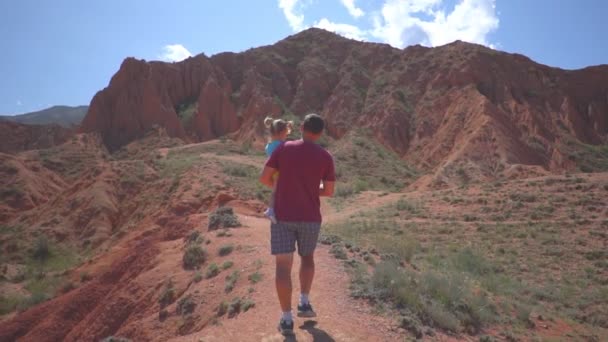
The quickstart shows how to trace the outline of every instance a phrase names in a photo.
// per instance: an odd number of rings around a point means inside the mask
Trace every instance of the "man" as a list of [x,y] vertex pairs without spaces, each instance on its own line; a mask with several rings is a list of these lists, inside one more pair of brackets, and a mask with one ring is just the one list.
[[291,309],[291,297],[292,293],[291,272],[296,242],[301,260],[301,266],[299,274],[301,294],[298,309],[298,317],[315,317],[316,315],[308,298],[315,272],[314,254],[322,220],[320,209],[320,196],[333,196],[335,183],[334,163],[331,154],[315,143],[321,136],[325,126],[323,118],[316,114],[308,114],[301,125],[302,139],[286,142],[278,147],[269,158],[260,177],[260,182],[269,187],[273,187],[273,175],[279,171],[275,192],[275,212],[277,223],[271,223],[271,251],[276,260],[276,288],[282,312],[278,329],[284,335],[293,334],[293,321]]

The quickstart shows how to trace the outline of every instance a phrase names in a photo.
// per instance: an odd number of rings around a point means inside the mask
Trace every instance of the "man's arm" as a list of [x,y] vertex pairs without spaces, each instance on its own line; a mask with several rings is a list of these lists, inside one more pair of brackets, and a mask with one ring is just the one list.
[[260,183],[270,188],[274,188],[273,177],[273,176],[277,171],[277,170],[268,166],[265,166],[263,170],[261,175],[259,179]]
[[319,195],[322,197],[332,197],[334,194],[335,185],[335,181],[323,181],[323,186],[320,190],[320,191]]

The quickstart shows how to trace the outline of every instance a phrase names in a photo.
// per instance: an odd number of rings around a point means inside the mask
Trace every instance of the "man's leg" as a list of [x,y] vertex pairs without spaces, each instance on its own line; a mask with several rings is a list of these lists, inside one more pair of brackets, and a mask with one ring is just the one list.
[[307,295],[310,293],[315,271],[314,254],[306,256],[301,256],[301,264],[299,276],[300,278],[300,283],[301,293]]
[[291,309],[291,297],[292,291],[291,272],[293,261],[293,253],[295,249],[296,235],[294,231],[290,228],[288,223],[280,222],[271,226],[271,252],[275,257],[276,267],[275,282],[277,294],[282,311],[281,319],[279,323],[278,330],[284,335],[289,335],[293,334],[293,319]]
[[314,223],[304,223],[297,229],[297,239],[298,249],[301,259],[301,265],[299,274],[300,280],[300,287],[301,291],[298,309],[298,316],[303,317],[315,317],[316,315],[309,301],[309,296],[315,272],[314,253],[318,238],[320,228],[320,224]]
[[284,313],[291,311],[291,301],[292,291],[291,272],[293,261],[293,253],[288,254],[282,254],[276,255],[276,276],[275,281],[277,293],[282,311]]

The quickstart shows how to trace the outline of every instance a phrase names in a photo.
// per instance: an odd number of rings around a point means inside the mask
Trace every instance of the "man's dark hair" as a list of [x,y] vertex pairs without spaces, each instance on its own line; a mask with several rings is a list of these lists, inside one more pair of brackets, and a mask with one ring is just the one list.
[[304,131],[315,134],[319,134],[323,131],[325,124],[324,120],[321,116],[317,114],[312,113],[307,115],[306,115],[303,122],[303,127]]

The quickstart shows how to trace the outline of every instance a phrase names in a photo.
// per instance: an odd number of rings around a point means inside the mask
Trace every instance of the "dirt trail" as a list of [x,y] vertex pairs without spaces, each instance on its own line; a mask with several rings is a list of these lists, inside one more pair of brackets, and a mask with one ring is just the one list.
[[[174,341],[349,341],[395,341],[403,339],[402,333],[394,327],[395,322],[386,317],[374,314],[372,307],[365,302],[352,299],[349,295],[349,279],[340,262],[330,255],[328,246],[320,245],[316,253],[316,275],[310,299],[319,315],[314,320],[295,318],[295,337],[285,338],[277,332],[276,326],[280,315],[280,311],[274,287],[274,264],[269,252],[269,224],[266,219],[252,216],[240,216],[241,221],[247,228],[234,230],[235,236],[239,241],[246,241],[248,248],[253,251],[249,256],[252,260],[259,258],[265,262],[260,271],[264,276],[262,281],[256,285],[256,290],[253,294],[255,308],[230,319],[222,319],[218,325],[211,325],[198,332],[170,340]],[[297,271],[299,267],[299,261],[296,257],[292,278],[293,284],[293,302],[295,307],[299,293]]]

